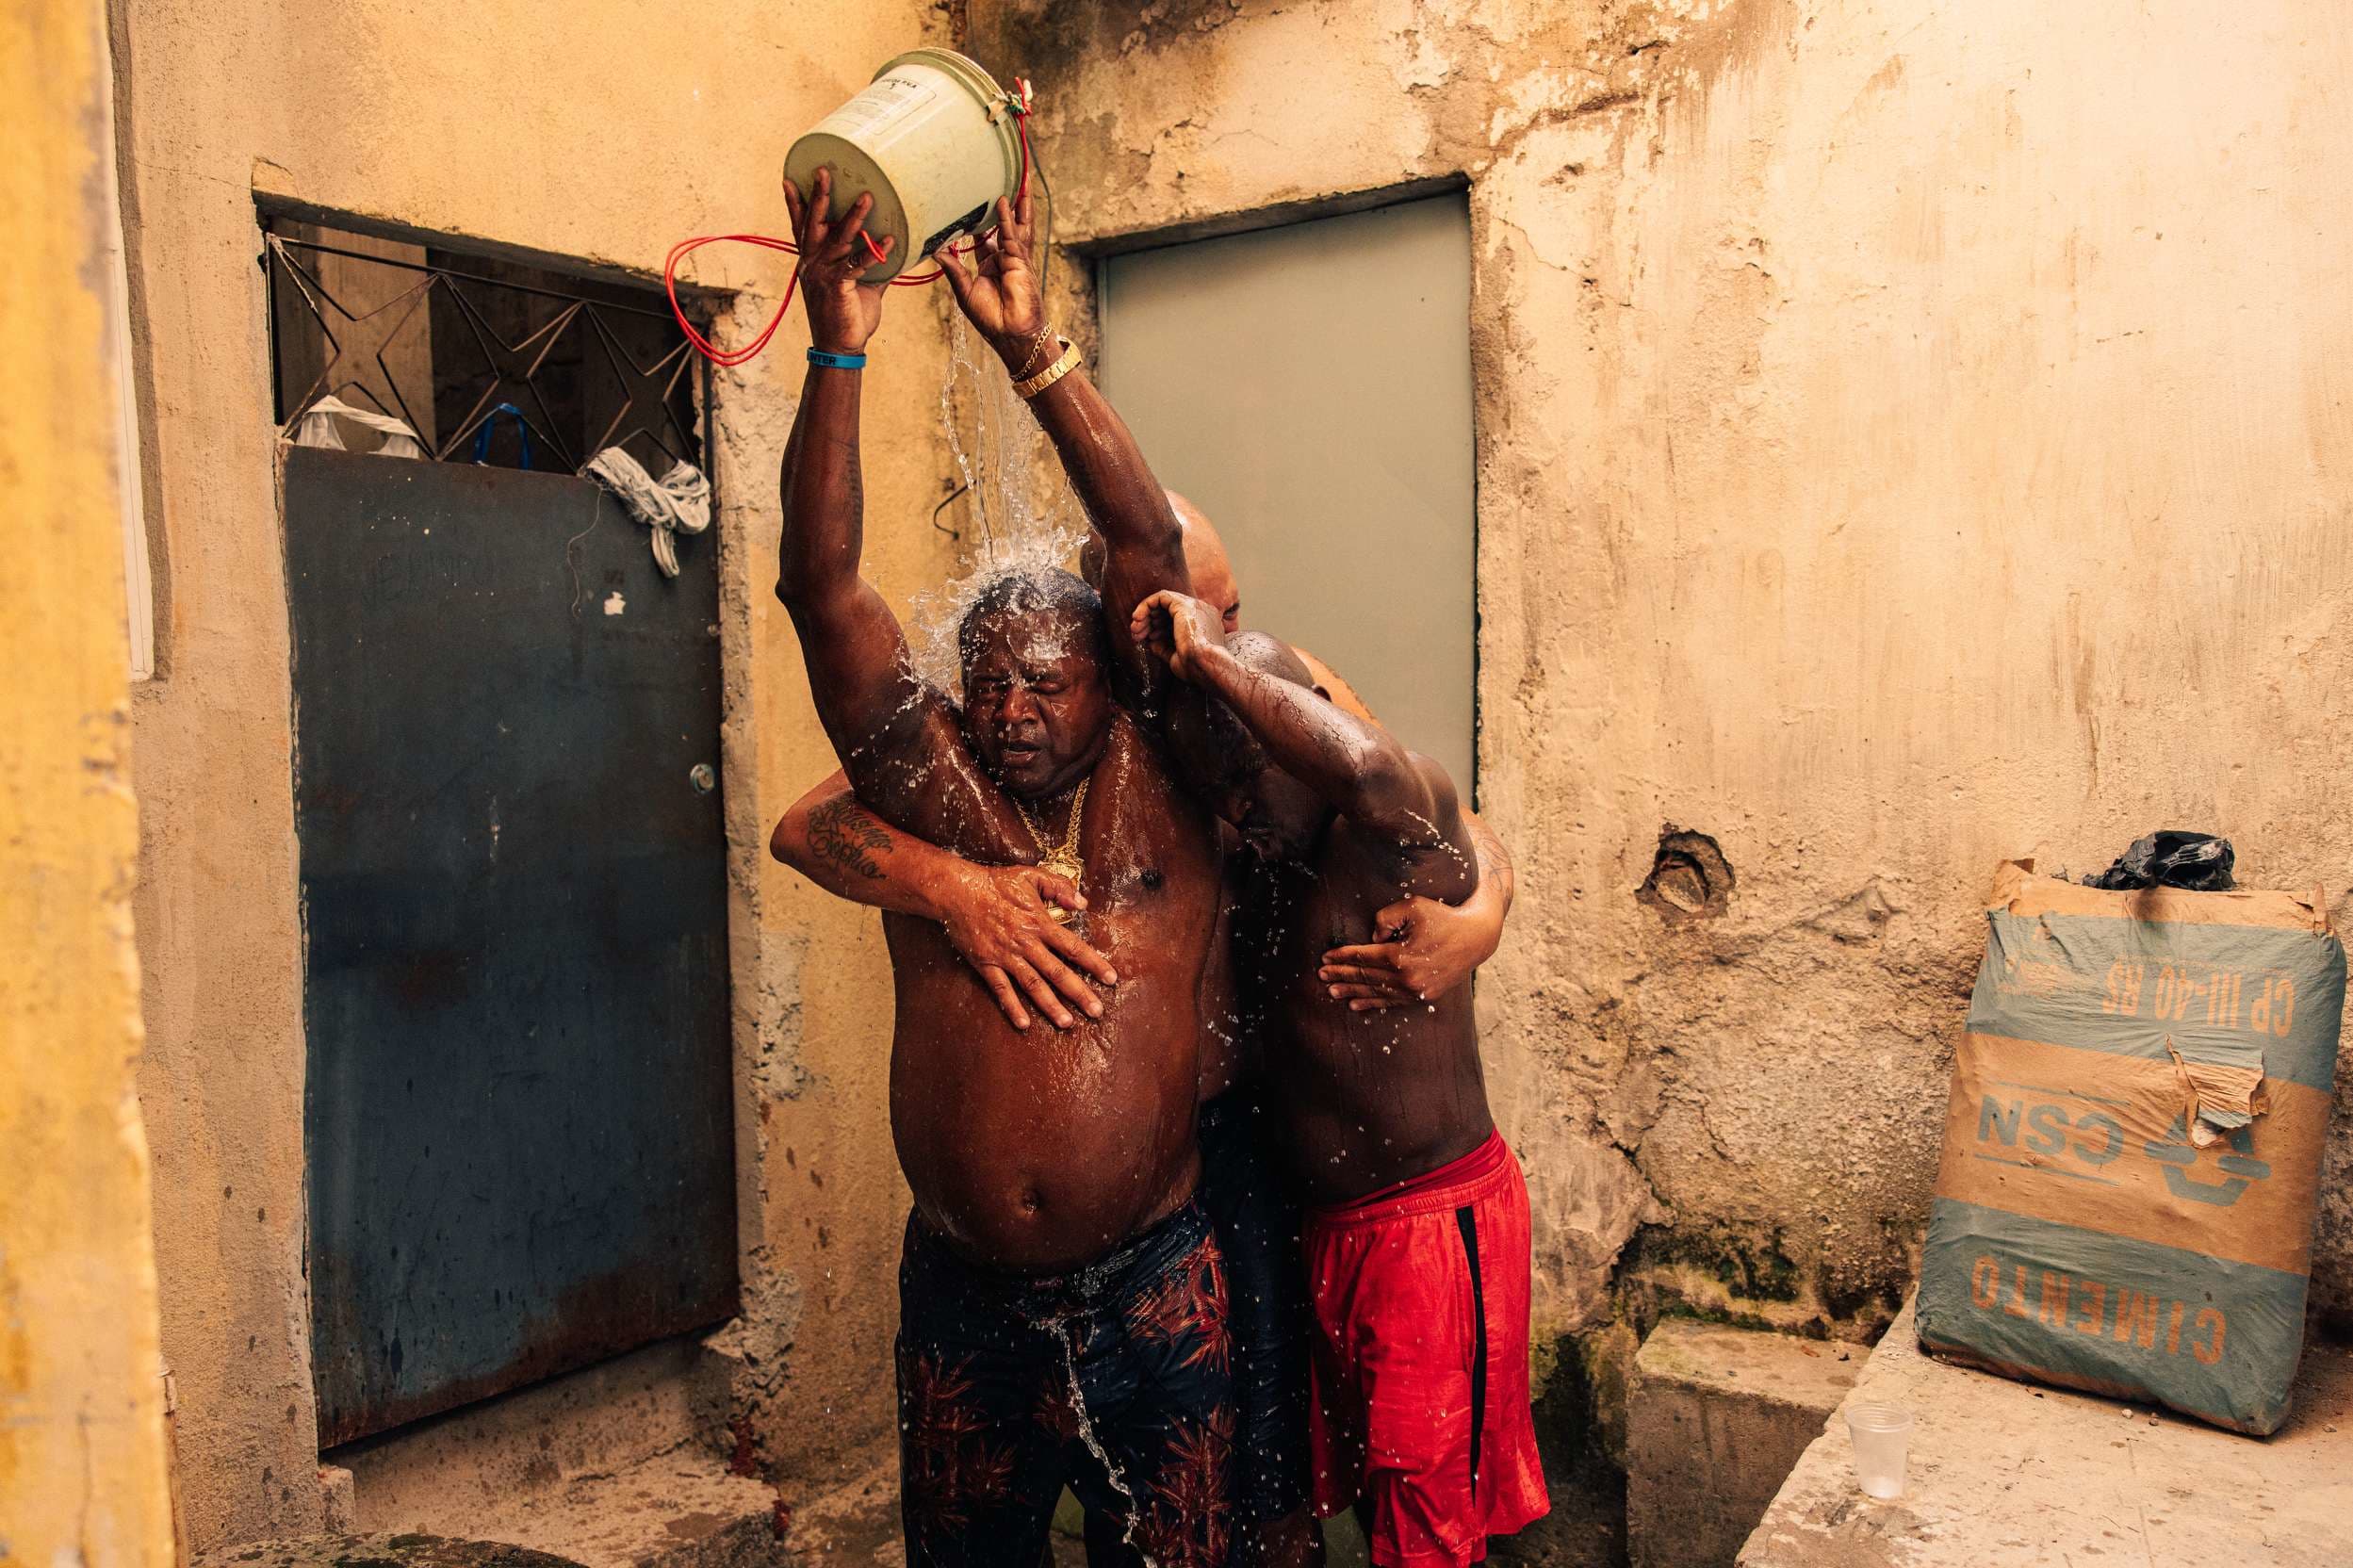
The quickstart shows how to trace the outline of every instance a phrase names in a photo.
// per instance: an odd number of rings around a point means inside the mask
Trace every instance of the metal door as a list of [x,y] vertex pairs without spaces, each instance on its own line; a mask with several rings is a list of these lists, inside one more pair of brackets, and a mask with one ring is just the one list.
[[309,1265],[320,1443],[336,1445],[730,1315],[737,1298],[724,843],[717,781],[720,678],[714,542],[681,539],[682,575],[659,576],[643,529],[590,482],[563,475],[293,449],[285,472],[285,524],[293,632],[296,799],[305,947]]
[[1403,742],[1446,764],[1467,800],[1473,786],[1475,692],[1475,467],[1469,328],[1470,241],[1466,201],[1458,194],[1111,257],[1101,265],[1104,383],[1164,482],[1198,502],[1225,537],[1243,594],[1243,624],[1303,646],[1332,663]]

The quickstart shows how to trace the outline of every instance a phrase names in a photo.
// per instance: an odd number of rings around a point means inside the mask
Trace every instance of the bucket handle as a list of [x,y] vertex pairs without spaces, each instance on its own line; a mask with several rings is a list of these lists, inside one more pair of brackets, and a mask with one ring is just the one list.
[[1033,111],[1033,87],[1027,77],[1015,77],[1012,88],[1004,91],[998,99],[991,103],[988,111],[988,119],[993,125],[1008,111],[1017,118],[1027,118]]

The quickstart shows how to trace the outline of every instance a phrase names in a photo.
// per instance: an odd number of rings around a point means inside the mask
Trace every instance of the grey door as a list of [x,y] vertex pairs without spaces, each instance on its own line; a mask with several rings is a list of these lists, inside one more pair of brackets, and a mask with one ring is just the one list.
[[294,449],[286,466],[285,509],[296,703],[296,800],[305,948],[310,1285],[321,1446],[338,1444],[727,1316],[737,1304],[723,830],[715,771],[720,710],[714,544],[682,539],[680,577],[659,576],[643,530],[589,482],[564,475]]
[[1243,593],[1243,623],[1308,648],[1340,672],[1402,741],[1446,763],[1467,800],[1473,786],[1475,707],[1475,480],[1469,329],[1469,228],[1464,198],[1454,195],[1107,258],[1101,268],[1104,383],[1165,482],[1197,501],[1227,540]]

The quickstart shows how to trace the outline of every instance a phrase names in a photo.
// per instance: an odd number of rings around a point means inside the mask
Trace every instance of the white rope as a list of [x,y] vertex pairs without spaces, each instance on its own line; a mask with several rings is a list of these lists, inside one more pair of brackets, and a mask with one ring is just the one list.
[[699,470],[685,462],[677,462],[658,483],[629,453],[617,446],[606,448],[590,460],[581,472],[616,495],[634,517],[649,528],[651,550],[662,574],[674,578],[680,573],[675,545],[675,533],[699,534],[710,527],[710,483]]

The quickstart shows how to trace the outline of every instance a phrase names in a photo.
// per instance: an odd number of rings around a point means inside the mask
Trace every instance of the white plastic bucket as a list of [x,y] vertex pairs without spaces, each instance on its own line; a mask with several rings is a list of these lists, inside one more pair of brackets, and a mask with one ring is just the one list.
[[887,237],[897,241],[887,259],[863,274],[869,282],[884,281],[925,260],[940,240],[958,231],[984,233],[995,225],[994,203],[1016,194],[1022,155],[1008,96],[976,62],[949,50],[923,47],[888,60],[868,87],[797,139],[787,154],[782,177],[807,198],[819,167],[832,166],[832,211],[840,215],[862,194],[871,193],[875,203],[864,227],[879,245]]

